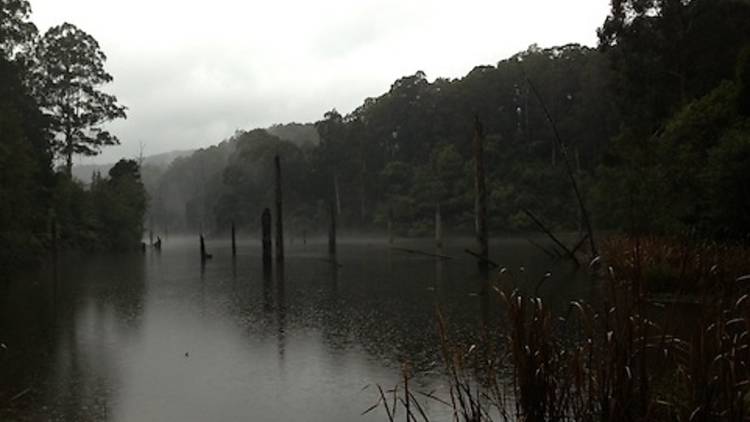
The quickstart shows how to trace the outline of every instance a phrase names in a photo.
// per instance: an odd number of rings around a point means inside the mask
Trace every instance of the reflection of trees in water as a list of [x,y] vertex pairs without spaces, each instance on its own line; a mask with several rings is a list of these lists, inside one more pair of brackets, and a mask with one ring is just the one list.
[[281,366],[283,370],[286,345],[286,321],[287,315],[285,286],[286,282],[284,265],[283,263],[276,266],[276,295],[277,304],[276,308],[277,324],[277,343],[280,367]]
[[117,373],[116,360],[120,352],[112,345],[125,344],[139,331],[146,287],[143,255],[112,256],[64,257],[58,269],[46,268],[26,278],[17,279],[0,302],[0,331],[5,336],[2,340],[13,353],[0,360],[0,397],[31,388],[19,405],[29,404],[22,412],[32,417],[40,417],[47,412],[53,412],[47,418],[69,420],[87,420],[104,419],[109,412],[111,400],[120,378]]

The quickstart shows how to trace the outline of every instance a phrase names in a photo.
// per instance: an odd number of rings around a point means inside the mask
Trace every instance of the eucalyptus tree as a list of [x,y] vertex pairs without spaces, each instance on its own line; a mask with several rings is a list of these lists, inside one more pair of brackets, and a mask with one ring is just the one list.
[[30,20],[31,10],[30,3],[26,0],[0,0],[0,55],[7,60],[13,60],[18,56],[27,57],[37,33],[37,28]]
[[101,90],[102,86],[112,81],[112,77],[104,68],[106,57],[96,40],[89,34],[69,23],[64,23],[48,30],[40,40],[36,49],[38,64],[36,71],[36,94],[39,102],[50,118],[52,129],[56,136],[53,145],[56,154],[65,161],[65,172],[71,176],[73,154],[92,156],[99,154],[103,146],[120,144],[118,138],[103,128],[103,124],[118,118],[126,118],[125,107],[119,104],[115,96]]

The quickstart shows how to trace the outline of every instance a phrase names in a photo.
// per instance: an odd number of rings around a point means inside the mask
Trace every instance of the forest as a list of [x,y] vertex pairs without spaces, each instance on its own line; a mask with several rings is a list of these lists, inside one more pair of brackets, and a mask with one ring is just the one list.
[[[168,169],[156,171],[150,183],[150,226],[158,231],[188,231],[225,232],[233,221],[246,233],[257,234],[261,210],[273,202],[272,159],[278,153],[282,159],[288,228],[294,234],[324,232],[329,206],[335,207],[344,231],[383,232],[390,218],[401,236],[423,236],[431,233],[436,209],[440,209],[447,232],[466,235],[473,231],[473,168],[472,141],[475,115],[484,126],[490,232],[497,234],[530,230],[535,227],[522,210],[531,210],[556,230],[573,231],[581,228],[581,215],[564,169],[566,160],[580,183],[597,230],[694,236],[745,242],[750,224],[748,196],[748,47],[750,40],[750,5],[744,1],[613,1],[610,14],[599,30],[599,45],[595,48],[573,44],[544,48],[535,45],[492,66],[478,66],[462,78],[429,80],[423,71],[397,79],[385,94],[364,100],[355,110],[343,115],[334,108],[313,124],[277,125],[268,129],[241,130],[219,144],[174,161]],[[565,151],[554,141],[557,130]]]
[[0,159],[0,272],[4,278],[13,269],[37,262],[53,249],[113,250],[132,250],[140,247],[147,198],[137,161],[122,159],[104,176],[97,174],[93,183],[86,187],[71,177],[74,155],[97,155],[102,147],[119,143],[118,138],[102,127],[109,121],[126,116],[126,108],[118,103],[116,98],[100,88],[113,79],[104,68],[106,57],[93,37],[72,24],[62,23],[41,34],[30,20],[31,8],[26,0],[3,0],[0,4]]
[[16,262],[51,247],[53,224],[61,244],[77,248],[124,249],[137,247],[140,231],[223,233],[234,222],[241,232],[257,235],[261,210],[272,203],[272,156],[281,156],[288,231],[323,233],[329,207],[334,207],[344,231],[379,232],[391,219],[399,236],[429,235],[438,208],[448,233],[471,233],[473,225],[472,142],[475,116],[483,125],[487,173],[489,229],[495,234],[533,229],[524,209],[531,210],[555,230],[580,230],[582,217],[564,172],[567,165],[575,174],[597,230],[683,235],[744,242],[750,227],[748,109],[748,46],[750,42],[750,4],[742,0],[648,1],[642,0],[612,1],[610,14],[598,31],[599,43],[595,48],[574,44],[545,48],[535,45],[493,65],[478,66],[462,78],[429,80],[422,70],[397,79],[386,93],[368,99],[347,115],[330,109],[315,123],[279,124],[266,129],[239,131],[217,145],[178,158],[165,168],[124,161],[107,176],[96,175],[91,183],[80,183],[71,177],[73,155],[92,155],[120,141],[105,129],[107,121],[126,117],[126,107],[100,88],[113,79],[104,68],[106,58],[93,37],[67,22],[39,35],[30,19],[29,2],[4,0],[2,31],[1,181],[0,234],[6,262]]
[[[531,46],[494,64],[477,66],[462,77],[446,78],[416,70],[349,111],[320,110],[320,119],[238,130],[205,149],[182,148],[147,157],[128,157],[106,165],[76,166],[79,157],[92,157],[121,142],[111,124],[132,112],[112,94],[106,54],[93,35],[66,21],[41,32],[33,22],[29,0],[0,0],[0,420],[351,420],[384,409],[384,420],[428,421],[429,410],[455,421],[747,421],[750,413],[750,5],[750,0],[612,0],[594,45]],[[177,31],[173,8],[154,12],[161,31]],[[179,51],[177,39],[165,37],[166,51]],[[442,224],[448,242],[431,239]],[[179,125],[166,111],[159,124]],[[241,3],[227,0],[221,14]],[[577,247],[564,245],[577,235]]]

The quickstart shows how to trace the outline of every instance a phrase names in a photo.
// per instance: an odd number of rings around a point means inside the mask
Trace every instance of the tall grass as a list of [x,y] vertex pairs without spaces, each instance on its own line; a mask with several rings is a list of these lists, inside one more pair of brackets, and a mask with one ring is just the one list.
[[[423,410],[423,400],[435,400],[450,408],[454,421],[490,421],[494,420],[545,421],[750,421],[750,299],[743,285],[748,279],[737,272],[749,263],[745,250],[732,250],[716,245],[681,246],[652,239],[636,243],[615,239],[604,245],[605,249],[621,247],[605,274],[595,279],[602,287],[601,300],[596,302],[574,301],[565,315],[553,315],[541,298],[526,296],[511,288],[492,287],[494,306],[502,307],[505,322],[479,331],[475,345],[454,344],[446,334],[444,318],[438,312],[438,323],[449,390],[447,398],[410,390],[408,371],[399,387],[381,393],[380,401],[390,420],[395,420],[398,409],[405,409],[403,419],[407,421],[430,420]],[[691,292],[700,292],[700,304],[656,303],[648,293],[647,267],[665,261],[671,270],[684,272],[691,281]]]

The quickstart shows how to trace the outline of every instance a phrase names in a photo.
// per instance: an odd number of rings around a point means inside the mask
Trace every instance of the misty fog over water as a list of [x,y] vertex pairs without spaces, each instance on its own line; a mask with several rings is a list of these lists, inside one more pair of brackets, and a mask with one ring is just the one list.
[[[31,386],[36,413],[66,420],[253,420],[276,421],[298,420],[341,421],[360,420],[360,414],[378,399],[376,384],[391,388],[400,381],[402,362],[408,362],[415,376],[413,388],[426,393],[446,394],[435,319],[437,306],[442,309],[453,336],[470,340],[476,336],[483,317],[476,264],[461,251],[471,240],[450,239],[444,253],[455,257],[446,261],[390,249],[383,238],[342,241],[338,271],[325,261],[326,249],[322,242],[289,245],[286,267],[265,278],[260,263],[260,251],[256,241],[240,241],[237,259],[232,259],[229,244],[222,240],[209,241],[207,247],[215,256],[201,269],[195,237],[165,239],[164,252],[124,256],[67,257],[56,272],[46,267],[6,287],[0,307],[0,324],[8,349],[3,358],[23,363],[2,369],[4,388]],[[544,268],[552,262],[524,239],[493,241],[493,257],[529,281],[519,283],[532,289],[542,274],[533,268]],[[571,298],[588,295],[589,286],[579,272],[563,266],[541,291],[563,309]],[[431,241],[397,241],[398,247],[430,249]],[[432,415],[447,415],[449,409],[436,402],[428,404]],[[496,302],[493,298],[489,318],[497,318]],[[375,411],[361,420],[383,420]],[[530,275],[519,272],[520,265],[529,268]]]

